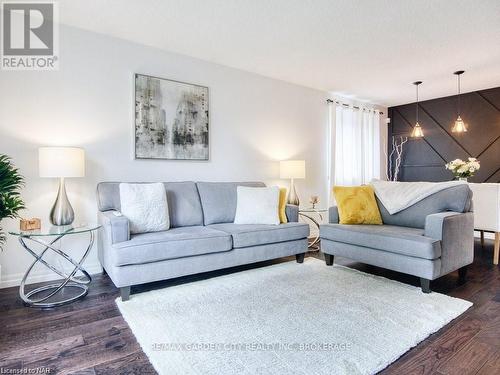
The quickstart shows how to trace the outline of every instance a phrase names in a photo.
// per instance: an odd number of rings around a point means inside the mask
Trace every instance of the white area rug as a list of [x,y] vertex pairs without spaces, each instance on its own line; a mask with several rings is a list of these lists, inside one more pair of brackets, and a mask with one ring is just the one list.
[[304,263],[289,262],[135,295],[127,302],[117,301],[118,307],[156,370],[162,375],[179,374],[371,374],[382,370],[411,348],[468,309],[473,303],[436,293],[424,294],[418,288],[340,266],[328,267],[321,261],[307,257]]

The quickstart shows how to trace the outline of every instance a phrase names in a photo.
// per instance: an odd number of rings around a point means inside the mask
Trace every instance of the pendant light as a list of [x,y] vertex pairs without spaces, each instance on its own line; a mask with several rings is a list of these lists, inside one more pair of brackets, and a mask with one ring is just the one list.
[[457,76],[457,84],[458,88],[457,103],[457,118],[452,128],[452,132],[455,133],[463,133],[467,132],[467,128],[466,125],[462,119],[460,115],[460,88],[461,90],[460,83],[460,76],[465,72],[463,71],[457,71],[452,74],[458,75]]
[[420,138],[424,136],[423,131],[418,121],[419,119],[419,105],[418,86],[423,83],[421,82],[423,81],[417,81],[413,83],[416,87],[416,122],[411,134],[411,137],[416,138]]

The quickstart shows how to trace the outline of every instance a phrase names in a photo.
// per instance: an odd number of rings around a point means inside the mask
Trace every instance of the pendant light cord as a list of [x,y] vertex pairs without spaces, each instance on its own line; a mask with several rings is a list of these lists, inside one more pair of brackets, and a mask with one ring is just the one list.
[[455,75],[457,75],[457,87],[458,91],[457,98],[457,117],[461,116],[460,115],[461,105],[461,75],[466,71],[461,70],[459,71],[454,72]]
[[416,84],[416,121],[418,124],[419,116],[419,101],[418,88],[418,84]]

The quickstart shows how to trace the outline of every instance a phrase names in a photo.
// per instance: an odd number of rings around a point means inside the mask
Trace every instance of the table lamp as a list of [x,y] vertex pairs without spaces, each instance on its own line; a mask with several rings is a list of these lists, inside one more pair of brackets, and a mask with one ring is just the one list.
[[72,147],[41,147],[39,150],[39,177],[59,178],[59,184],[58,195],[50,213],[50,222],[54,225],[68,225],[72,223],[74,219],[74,212],[66,194],[65,183],[65,178],[78,177],[84,177],[85,171],[85,154],[83,149]]
[[296,191],[294,183],[294,179],[301,179],[305,178],[305,160],[287,160],[285,161],[280,161],[280,178],[285,179],[291,179],[290,187],[290,191],[288,197],[287,203],[298,206],[300,202]]

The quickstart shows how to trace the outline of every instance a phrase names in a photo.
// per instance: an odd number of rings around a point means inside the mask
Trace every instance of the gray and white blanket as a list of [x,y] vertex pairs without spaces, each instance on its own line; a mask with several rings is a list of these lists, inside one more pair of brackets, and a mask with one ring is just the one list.
[[381,202],[391,215],[403,210],[409,207],[427,197],[435,193],[448,188],[462,184],[468,183],[464,181],[432,182],[399,182],[377,180],[373,180],[370,184],[373,186],[376,196]]

